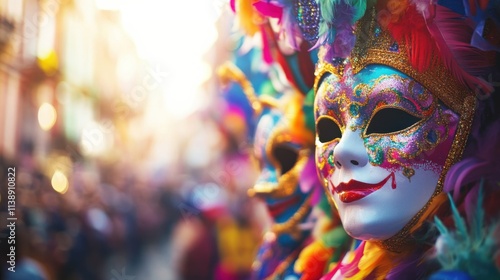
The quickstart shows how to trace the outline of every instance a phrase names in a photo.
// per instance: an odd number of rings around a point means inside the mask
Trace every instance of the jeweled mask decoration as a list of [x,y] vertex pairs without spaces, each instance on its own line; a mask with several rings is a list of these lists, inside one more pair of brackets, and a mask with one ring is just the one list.
[[412,229],[441,196],[444,177],[449,167],[461,157],[470,129],[475,108],[475,98],[473,93],[455,81],[448,71],[441,65],[417,72],[408,59],[406,46],[399,44],[376,23],[374,9],[356,24],[356,46],[349,57],[323,60],[317,64],[315,89],[316,93],[314,111],[316,122],[316,162],[319,174],[336,206],[346,231],[352,236],[359,239],[377,241],[390,249],[397,250]]
[[315,0],[301,0],[293,2],[293,12],[298,25],[301,30],[303,38],[309,42],[314,44],[318,38],[319,32],[320,8],[318,4]]

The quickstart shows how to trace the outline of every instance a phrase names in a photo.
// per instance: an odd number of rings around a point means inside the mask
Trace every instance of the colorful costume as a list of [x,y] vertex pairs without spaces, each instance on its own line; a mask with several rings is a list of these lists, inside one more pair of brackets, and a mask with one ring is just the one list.
[[[254,110],[257,123],[253,142],[255,156],[261,166],[261,173],[254,187],[249,190],[249,194],[264,199],[273,221],[270,231],[264,235],[264,239],[253,267],[254,271],[253,279],[319,279],[331,257],[335,248],[342,248],[348,238],[344,230],[338,225],[338,217],[330,216],[321,218],[327,221],[324,231],[330,232],[327,239],[316,240],[301,258],[301,263],[295,267],[295,262],[304,248],[313,241],[311,231],[314,226],[310,210],[321,200],[321,185],[318,180],[315,168],[313,152],[314,142],[314,126],[312,110],[313,60],[314,54],[309,54],[305,48],[301,51],[285,54],[279,47],[279,42],[268,21],[253,9],[251,1],[234,1],[233,6],[240,18],[240,26],[245,27],[248,33],[253,34],[258,30],[262,38],[262,58],[270,68],[269,81],[266,85],[260,86],[256,92],[253,85],[255,73],[251,71],[242,71],[232,63],[227,63],[219,68],[219,75],[223,81],[232,81],[240,84]],[[255,27],[247,21],[260,17],[260,23]],[[334,254],[333,261],[339,260],[340,254]],[[316,267],[312,268],[310,264],[313,258]]]
[[[462,10],[471,13],[470,2],[478,13],[473,20],[433,1],[419,0],[324,0],[275,1],[261,1],[256,5],[262,13],[280,18],[283,33],[294,47],[306,40],[312,47],[320,49],[315,75],[316,164],[328,196],[334,201],[345,229],[353,237],[362,241],[325,279],[409,279],[455,275],[480,279],[491,279],[500,276],[498,226],[499,210],[489,205],[499,197],[499,143],[490,139],[499,135],[499,106],[493,83],[500,73],[498,59],[498,1],[481,1],[478,8],[475,1],[468,1]],[[451,202],[445,193],[453,194]],[[491,10],[480,10],[489,5]]]
[[[276,92],[270,82],[261,89],[262,93],[258,97],[254,92],[252,84],[248,81],[243,73],[233,63],[226,63],[218,69],[222,78],[239,82],[246,93],[255,111],[255,116],[258,121],[254,138],[254,153],[261,167],[261,172],[255,186],[249,190],[249,195],[261,197],[266,203],[273,221],[272,229],[265,235],[253,268],[254,272],[252,279],[277,279],[287,276],[293,276],[299,280],[299,275],[293,271],[293,265],[301,250],[310,240],[310,229],[300,227],[299,225],[305,223],[311,214],[311,199],[312,185],[304,190],[298,186],[301,174],[308,160],[312,161],[311,152],[313,135],[311,131],[306,131],[302,110],[303,97],[299,93],[289,92],[285,94]],[[316,187],[320,186],[315,180]]]

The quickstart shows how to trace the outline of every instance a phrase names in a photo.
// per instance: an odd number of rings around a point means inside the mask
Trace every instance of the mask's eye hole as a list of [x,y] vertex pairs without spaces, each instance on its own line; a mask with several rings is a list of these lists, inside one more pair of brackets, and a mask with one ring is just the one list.
[[384,108],[377,112],[372,118],[369,123],[365,134],[368,135],[375,133],[380,134],[392,133],[404,130],[410,127],[422,119],[400,109],[394,108]]
[[331,73],[327,72],[323,74],[320,78],[317,83],[317,88],[319,88],[324,80],[328,77],[331,76]]
[[281,174],[284,174],[291,170],[295,165],[297,161],[298,157],[298,151],[285,145],[278,145],[274,147],[272,153],[274,157],[277,161],[281,170]]
[[341,138],[342,134],[340,127],[338,126],[336,122],[329,118],[320,118],[317,123],[316,128],[317,134],[320,142],[323,143],[329,142],[335,139],[340,138]]

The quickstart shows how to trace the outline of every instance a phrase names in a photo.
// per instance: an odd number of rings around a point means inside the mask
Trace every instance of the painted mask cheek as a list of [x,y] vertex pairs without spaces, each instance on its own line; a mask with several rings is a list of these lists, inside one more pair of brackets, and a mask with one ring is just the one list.
[[421,149],[424,151],[422,157],[432,163],[441,167],[443,167],[450,151],[457,130],[460,117],[450,109],[439,106],[436,115],[437,116],[428,122],[427,129],[421,137],[422,145]]
[[317,145],[316,150],[316,164],[322,180],[326,179],[328,180],[332,175],[335,169],[333,153],[335,147],[338,143],[338,140],[328,144],[321,144]]
[[388,135],[375,135],[364,138],[371,163],[385,168],[389,170],[403,170],[403,174],[409,178],[414,175],[414,170],[416,167],[440,173],[444,165],[451,146],[452,140],[457,128],[459,117],[449,109],[445,108],[441,105],[438,105],[432,115],[406,130],[402,132]]

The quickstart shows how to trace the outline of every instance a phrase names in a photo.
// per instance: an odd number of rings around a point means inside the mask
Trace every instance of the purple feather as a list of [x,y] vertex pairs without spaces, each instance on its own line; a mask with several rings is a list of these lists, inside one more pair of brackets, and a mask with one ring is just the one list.
[[500,121],[496,121],[490,125],[488,131],[483,135],[475,135],[478,140],[477,144],[468,151],[471,156],[459,162],[450,168],[449,172],[447,173],[444,185],[444,191],[453,193],[454,200],[458,199],[462,187],[468,184],[479,181],[483,178],[489,180],[500,180],[500,172],[498,172],[500,164],[500,146],[497,139],[500,139]]
[[353,6],[346,4],[343,0],[335,6],[335,10],[332,22],[328,22],[328,31],[321,34],[317,42],[311,49],[314,49],[323,46],[326,51],[324,59],[329,62],[334,58],[345,58],[349,56],[355,44],[356,39],[354,33],[353,21],[355,12]]
[[332,53],[326,55],[329,57],[340,57],[345,58],[349,56],[351,52],[354,47],[355,40],[355,36],[353,32],[353,24],[352,24],[354,16],[354,7],[345,3],[342,1],[336,6],[334,16],[334,22],[330,23],[332,28],[336,31],[335,38],[333,39],[333,43],[329,51]]
[[390,280],[405,279],[425,279],[431,271],[436,269],[431,266],[435,266],[432,263],[423,261],[422,256],[426,254],[418,250],[411,255],[405,258],[396,265],[387,275],[384,279]]
[[490,84],[474,75],[480,74],[480,70],[487,71],[495,66],[495,54],[483,52],[469,45],[473,30],[472,22],[465,19],[447,8],[437,5],[433,5],[429,10],[429,16],[426,20],[428,30],[438,46],[440,56],[445,66],[456,79],[462,84],[477,92],[486,93],[490,93],[494,90]]

